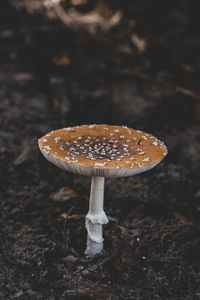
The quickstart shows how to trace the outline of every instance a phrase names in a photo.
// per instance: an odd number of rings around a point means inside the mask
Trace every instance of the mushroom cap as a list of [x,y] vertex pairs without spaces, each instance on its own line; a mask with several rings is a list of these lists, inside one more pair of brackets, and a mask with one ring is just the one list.
[[84,125],[65,128],[50,132],[38,140],[39,147],[44,157],[52,163],[61,168],[70,172],[88,176],[117,177],[123,177],[137,174],[149,170],[158,164],[167,154],[167,149],[163,142],[162,142],[152,135],[139,130],[135,130],[124,126],[100,125],[92,124],[94,125]]

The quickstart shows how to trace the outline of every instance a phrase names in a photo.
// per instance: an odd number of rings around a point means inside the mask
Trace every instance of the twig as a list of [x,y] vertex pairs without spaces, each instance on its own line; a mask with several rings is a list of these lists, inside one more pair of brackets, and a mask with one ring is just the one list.
[[191,90],[185,88],[180,86],[178,86],[177,88],[176,86],[176,91],[180,92],[195,99],[196,100],[200,101],[200,96]]
[[118,11],[113,14],[109,19],[107,19],[100,15],[98,11],[96,9],[86,14],[83,14],[78,12],[74,9],[69,9],[65,11],[60,4],[60,0],[46,0],[42,3],[47,12],[47,15],[52,16],[52,14],[58,18],[62,23],[68,27],[70,27],[75,30],[77,30],[84,29],[92,34],[96,33],[97,30],[107,31],[118,24],[119,24],[120,21],[122,17],[122,15],[121,11]]

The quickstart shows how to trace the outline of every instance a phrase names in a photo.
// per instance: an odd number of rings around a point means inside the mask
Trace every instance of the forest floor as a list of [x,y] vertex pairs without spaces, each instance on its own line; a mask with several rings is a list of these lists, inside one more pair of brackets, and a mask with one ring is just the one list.
[[[40,16],[30,16],[24,11],[17,11],[8,5],[0,13],[2,22],[0,28],[0,164],[0,212],[0,300],[17,299],[156,299],[200,299],[200,117],[200,96],[198,83],[199,73],[195,59],[200,61],[195,52],[200,42],[187,33],[182,23],[174,35],[169,33],[169,27],[165,27],[161,33],[162,39],[157,41],[152,34],[145,32],[148,45],[146,52],[142,54],[128,41],[122,29],[115,29],[105,34],[100,33],[92,36],[86,33],[78,33],[64,27],[58,22],[51,22]],[[165,142],[170,152],[163,162],[151,171],[136,176],[106,180],[105,193],[105,212],[114,219],[104,226],[105,250],[103,254],[93,259],[89,259],[84,256],[86,233],[84,226],[84,217],[87,213],[90,184],[90,178],[70,174],[59,169],[47,162],[38,150],[37,141],[41,136],[54,129],[81,124],[94,124],[92,123],[120,124],[150,132]]]

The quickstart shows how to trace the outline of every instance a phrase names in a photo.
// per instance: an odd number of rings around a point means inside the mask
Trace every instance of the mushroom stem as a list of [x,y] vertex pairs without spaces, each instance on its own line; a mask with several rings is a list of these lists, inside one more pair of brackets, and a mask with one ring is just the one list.
[[86,216],[85,222],[88,235],[87,238],[87,247],[85,253],[88,256],[93,256],[99,253],[103,250],[102,224],[104,224],[108,223],[108,220],[103,209],[104,195],[104,177],[92,177],[90,196],[89,211],[87,215]]

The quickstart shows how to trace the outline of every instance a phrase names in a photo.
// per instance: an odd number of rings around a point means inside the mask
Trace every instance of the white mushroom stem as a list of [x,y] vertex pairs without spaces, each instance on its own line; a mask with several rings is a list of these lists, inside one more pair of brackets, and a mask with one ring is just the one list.
[[108,220],[105,213],[103,209],[104,195],[104,177],[92,177],[90,196],[89,211],[87,215],[86,216],[85,222],[88,235],[87,238],[87,247],[85,253],[88,256],[93,256],[99,253],[103,250],[103,240],[102,231],[103,233],[102,224],[108,223]]

